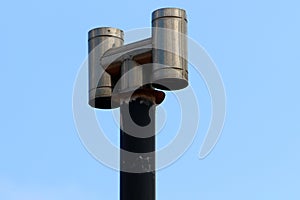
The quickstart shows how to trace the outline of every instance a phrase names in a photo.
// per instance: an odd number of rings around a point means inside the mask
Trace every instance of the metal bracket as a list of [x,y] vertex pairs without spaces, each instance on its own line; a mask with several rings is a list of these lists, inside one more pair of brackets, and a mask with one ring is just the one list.
[[104,54],[100,60],[101,65],[109,74],[114,75],[118,73],[120,73],[120,68],[122,64],[125,60],[129,58],[134,61],[140,64],[152,63],[152,38],[148,38],[140,41],[129,44],[119,47],[110,49],[106,52]]

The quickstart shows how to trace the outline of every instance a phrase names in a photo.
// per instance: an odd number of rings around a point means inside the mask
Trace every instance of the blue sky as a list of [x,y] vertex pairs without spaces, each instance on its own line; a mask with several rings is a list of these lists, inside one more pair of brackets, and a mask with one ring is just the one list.
[[[157,199],[204,199],[208,200],[231,199],[279,199],[299,199],[300,170],[300,111],[299,76],[300,72],[299,47],[300,23],[299,2],[290,0],[282,1],[239,1],[235,0],[223,1],[127,1],[117,2],[107,1],[103,3],[96,1],[31,1],[5,1],[0,4],[0,53],[1,57],[0,78],[1,101],[0,106],[1,133],[0,148],[0,199],[9,200],[118,199],[118,172],[101,165],[85,150],[78,136],[73,119],[72,106],[73,85],[78,71],[87,54],[87,32],[92,28],[100,26],[111,26],[120,28],[126,31],[150,26],[151,12],[160,7],[180,7],[187,11],[189,22],[189,36],[195,40],[205,48],[216,64],[223,79],[227,97],[227,116],[222,136],[212,153],[204,160],[198,160],[199,149],[209,124],[210,114],[210,97],[203,80],[190,71],[191,86],[196,89],[200,108],[200,123],[197,135],[192,145],[184,155],[173,165],[158,172],[157,179]],[[167,120],[166,127],[158,137],[158,146],[164,146],[175,136]],[[168,116],[177,116],[170,113],[176,105],[171,93],[163,104]],[[108,136],[113,143],[118,144],[118,130],[113,124]],[[112,116],[110,111],[97,112],[97,117]]]

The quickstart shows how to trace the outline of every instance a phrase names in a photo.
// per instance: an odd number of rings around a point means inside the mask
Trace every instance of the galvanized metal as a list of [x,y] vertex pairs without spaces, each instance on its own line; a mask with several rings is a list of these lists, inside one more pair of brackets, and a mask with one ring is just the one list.
[[117,48],[113,48],[109,50],[105,53],[101,59],[101,65],[105,67],[107,72],[112,75],[114,75],[120,73],[120,69],[123,62],[123,61],[129,57],[136,62],[143,64],[152,62],[152,38],[148,38],[143,40],[128,44]]
[[153,84],[156,88],[168,90],[176,90],[185,88],[188,84],[187,57],[187,40],[186,36],[187,32],[187,22],[186,13],[184,10],[176,8],[165,8],[154,11],[152,14],[152,29],[153,51],[153,71],[152,78]]
[[113,77],[108,73],[104,69],[100,62],[100,58],[102,57],[104,53],[110,49],[122,46],[124,42],[123,38],[124,36],[123,31],[115,28],[104,27],[102,28],[97,28],[92,30],[88,33],[89,67],[89,103],[92,107],[104,109],[108,109],[113,108],[118,106],[118,103],[112,103],[113,99],[112,98],[112,91],[117,77]]
[[118,89],[118,93],[134,92],[136,90],[142,87],[144,82],[143,68],[138,63],[133,60],[129,59],[128,59],[124,61],[121,67],[121,77],[119,81],[120,85],[120,86]]

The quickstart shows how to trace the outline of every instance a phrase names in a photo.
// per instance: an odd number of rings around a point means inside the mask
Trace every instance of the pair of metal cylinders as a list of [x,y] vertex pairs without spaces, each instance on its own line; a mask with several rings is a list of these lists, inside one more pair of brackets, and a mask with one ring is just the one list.
[[92,107],[104,109],[119,107],[118,98],[113,98],[113,94],[125,93],[145,86],[146,85],[164,90],[178,90],[187,87],[188,83],[187,58],[187,20],[185,11],[177,8],[164,8],[152,12],[152,46],[150,63],[141,65],[135,61],[131,59],[129,55],[124,57],[118,74],[110,74],[106,69],[107,66],[102,66],[101,59],[109,49],[122,47],[124,43],[124,35],[123,31],[115,28],[102,27],[91,30],[88,35],[89,41],[89,103]]

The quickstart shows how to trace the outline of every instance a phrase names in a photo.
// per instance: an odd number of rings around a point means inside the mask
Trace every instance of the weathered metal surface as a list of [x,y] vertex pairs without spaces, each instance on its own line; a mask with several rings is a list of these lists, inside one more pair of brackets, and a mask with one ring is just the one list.
[[97,28],[89,31],[88,35],[89,63],[89,103],[92,107],[104,109],[108,109],[112,108],[118,105],[117,103],[113,103],[113,107],[111,102],[112,91],[117,77],[111,77],[111,75],[104,70],[100,62],[100,59],[106,51],[112,48],[118,47],[123,45],[123,31],[115,28],[103,27],[105,28]]
[[136,62],[140,64],[151,63],[152,61],[152,38],[148,38],[140,41],[125,45],[117,48],[113,48],[109,50],[105,53],[101,59],[101,65],[105,67],[107,72],[112,75],[115,75],[120,73],[120,69],[123,61],[129,57]]
[[153,51],[153,69],[152,80],[156,88],[168,90],[175,90],[185,88],[188,84],[187,57],[187,40],[186,36],[187,32],[187,22],[186,13],[184,10],[176,8],[165,8],[157,10],[152,13],[152,29]]
[[[121,114],[120,117],[121,124],[120,137],[120,146],[122,150],[120,153],[120,200],[155,200],[155,184],[155,111],[155,103],[152,96],[142,97],[138,95],[124,99],[121,104],[120,109]],[[130,156],[124,151],[131,152]]]

